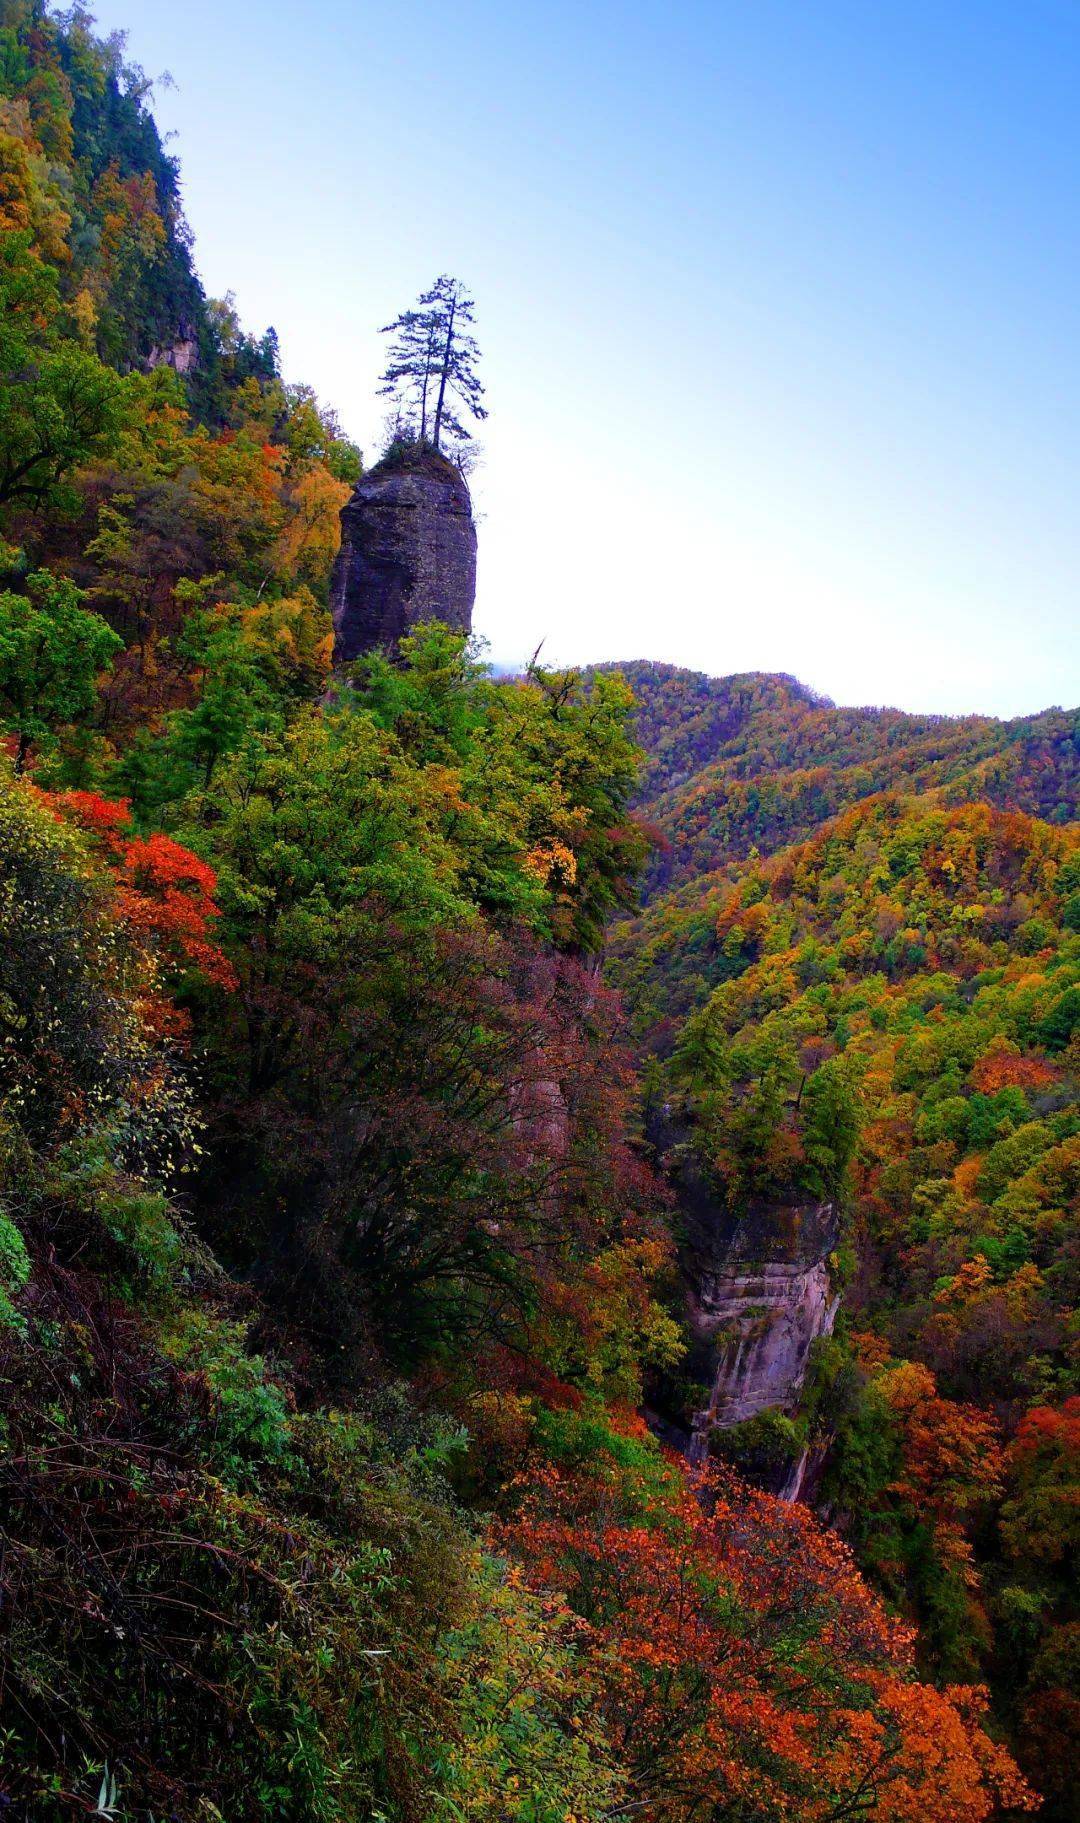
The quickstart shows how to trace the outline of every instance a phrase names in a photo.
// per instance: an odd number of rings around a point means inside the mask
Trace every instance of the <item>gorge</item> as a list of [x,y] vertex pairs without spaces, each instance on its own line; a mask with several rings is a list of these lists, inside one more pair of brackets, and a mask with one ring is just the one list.
[[[685,1366],[691,1380],[708,1388],[707,1401],[690,1415],[689,1429],[678,1438],[692,1464],[708,1459],[711,1436],[769,1412],[794,1416],[816,1340],[831,1335],[841,1299],[830,1261],[839,1237],[839,1211],[833,1202],[788,1202],[753,1200],[738,1214],[728,1209],[694,1151],[691,1126],[668,1105],[650,1124],[650,1134],[661,1168],[675,1191],[680,1239],[680,1275],[690,1347]],[[804,1449],[794,1463],[785,1466],[776,1489],[786,1499],[799,1497],[808,1455]]]

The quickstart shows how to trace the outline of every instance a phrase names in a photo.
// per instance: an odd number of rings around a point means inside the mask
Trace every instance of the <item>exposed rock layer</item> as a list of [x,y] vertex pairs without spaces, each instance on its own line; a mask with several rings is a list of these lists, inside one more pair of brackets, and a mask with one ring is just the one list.
[[791,1408],[803,1383],[813,1340],[832,1331],[837,1305],[826,1264],[821,1260],[805,1270],[794,1264],[774,1263],[748,1269],[734,1261],[729,1269],[718,1271],[699,1287],[691,1302],[691,1321],[699,1336],[710,1345],[714,1361],[712,1391],[708,1406],[695,1416],[694,1440],[705,1439],[710,1428],[731,1426],[772,1407]]
[[[838,1305],[827,1262],[837,1240],[837,1216],[833,1204],[757,1204],[736,1217],[718,1205],[688,1142],[689,1133],[668,1110],[653,1130],[678,1195],[684,1238],[681,1255],[688,1318],[694,1344],[688,1368],[711,1388],[708,1404],[695,1414],[686,1450],[692,1461],[706,1457],[710,1430],[727,1428],[771,1408],[794,1412],[805,1378],[813,1341],[832,1332]],[[781,1493],[787,1498],[798,1498],[807,1462],[794,1464]]]
[[421,458],[400,463],[382,463],[361,479],[341,514],[342,538],[331,581],[330,602],[335,631],[335,663],[344,665],[373,647],[395,649],[398,640],[420,622],[437,619],[458,630],[471,631],[476,575],[476,535],[468,486],[456,467],[432,451]]

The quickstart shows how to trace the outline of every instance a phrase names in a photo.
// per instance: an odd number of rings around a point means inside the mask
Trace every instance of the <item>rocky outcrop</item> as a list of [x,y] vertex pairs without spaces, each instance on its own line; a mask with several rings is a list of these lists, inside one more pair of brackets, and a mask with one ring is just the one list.
[[[693,1151],[689,1133],[666,1111],[653,1130],[678,1199],[683,1237],[681,1260],[687,1315],[693,1343],[687,1370],[710,1388],[708,1403],[694,1414],[686,1449],[691,1460],[702,1460],[708,1453],[710,1431],[732,1426],[771,1408],[794,1412],[804,1382],[813,1341],[832,1332],[839,1301],[827,1264],[838,1238],[837,1212],[831,1203],[756,1204],[736,1216],[719,1206]],[[780,1493],[786,1498],[798,1498],[807,1464],[795,1463]]]
[[400,638],[421,621],[437,619],[458,630],[470,632],[476,580],[476,535],[468,486],[459,471],[439,454],[427,450],[422,456],[380,463],[361,479],[341,514],[342,538],[331,581],[330,603],[335,631],[335,663],[341,665],[374,648],[395,649]]
[[145,364],[149,371],[161,366],[169,366],[182,377],[195,373],[199,363],[198,341],[194,330],[184,325],[175,341],[165,347],[154,345],[146,357]]
[[741,1270],[737,1264],[715,1275],[692,1306],[693,1325],[709,1344],[715,1357],[710,1402],[696,1417],[695,1435],[739,1423],[771,1407],[790,1408],[801,1389],[813,1340],[831,1332],[837,1305],[824,1261],[803,1270],[783,1263]]
[[697,1458],[705,1453],[709,1430],[731,1426],[770,1408],[793,1409],[803,1384],[813,1340],[832,1331],[838,1303],[826,1259],[836,1243],[835,1212],[831,1204],[752,1207],[733,1229],[721,1218],[703,1229],[699,1222],[684,1260],[688,1313],[698,1359],[712,1388],[708,1405],[695,1415],[690,1454]]

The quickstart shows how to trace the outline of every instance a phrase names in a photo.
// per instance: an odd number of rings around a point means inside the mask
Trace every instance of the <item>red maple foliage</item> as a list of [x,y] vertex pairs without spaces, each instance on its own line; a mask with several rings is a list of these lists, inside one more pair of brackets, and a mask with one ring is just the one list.
[[74,822],[95,840],[117,882],[119,912],[131,933],[170,968],[192,968],[216,986],[231,990],[237,985],[234,968],[211,934],[219,913],[215,898],[217,879],[214,870],[191,851],[168,836],[156,833],[145,839],[130,835],[131,817],[128,799],[111,800],[93,792],[73,790],[59,794],[49,801],[59,815]]
[[578,1638],[599,1686],[604,1725],[619,1757],[632,1768],[635,1812],[647,1819],[688,1819],[706,1814],[831,1819],[867,1811],[896,1823],[983,1823],[998,1803],[1032,1811],[1039,1801],[982,1726],[987,1694],[977,1687],[940,1692],[914,1676],[912,1631],[891,1619],[858,1573],[848,1548],[801,1507],[784,1504],[713,1468],[691,1481],[675,1469],[648,1503],[617,1471],[565,1472],[545,1466],[532,1478],[517,1517],[497,1530],[498,1543],[524,1561],[529,1581],[539,1589],[559,1589],[583,1624]]

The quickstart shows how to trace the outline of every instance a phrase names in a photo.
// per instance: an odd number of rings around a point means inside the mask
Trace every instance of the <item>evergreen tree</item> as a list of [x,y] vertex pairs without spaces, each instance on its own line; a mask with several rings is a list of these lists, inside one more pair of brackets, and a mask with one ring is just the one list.
[[484,388],[475,370],[481,350],[468,328],[473,323],[475,304],[458,280],[442,274],[414,307],[403,312],[379,332],[394,337],[379,393],[394,400],[398,422],[410,437],[439,451],[445,434],[466,442],[471,434],[462,420],[466,415],[481,421],[488,415],[482,403]]

